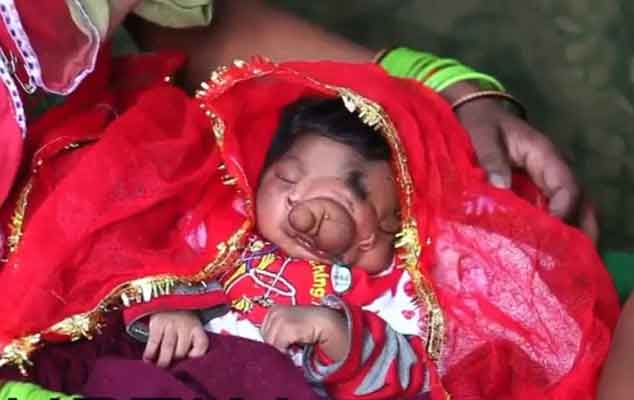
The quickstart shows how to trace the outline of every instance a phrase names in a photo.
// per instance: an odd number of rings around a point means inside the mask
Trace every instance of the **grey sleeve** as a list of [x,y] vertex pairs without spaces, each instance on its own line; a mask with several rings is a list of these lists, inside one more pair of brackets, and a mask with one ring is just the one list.
[[[398,371],[399,383],[402,388],[407,388],[410,383],[410,370],[419,361],[416,353],[411,346],[406,336],[395,331],[389,325],[385,324],[385,340],[381,343],[375,343],[371,332],[364,327],[361,332],[353,332],[352,328],[350,311],[342,300],[330,295],[324,302],[324,306],[330,306],[343,311],[348,322],[349,335],[362,335],[361,350],[361,361],[359,368],[365,375],[353,395],[361,396],[370,394],[382,388],[387,382],[387,376],[391,367],[395,364]],[[304,348],[304,362],[303,366],[306,378],[312,383],[321,383],[338,371],[344,365],[350,354],[341,361],[328,365],[321,364],[314,358],[314,346],[309,345]]]
[[[218,290],[224,290],[221,284],[216,280],[193,285],[189,285],[181,284],[174,287],[173,294],[178,295],[191,295],[208,293]],[[143,319],[148,315],[141,315],[126,326],[126,332],[135,339],[141,342],[147,342],[149,334],[149,328]],[[212,319],[223,315],[229,311],[229,306],[225,304],[220,305],[216,305],[212,307],[194,310],[198,314],[203,326]]]

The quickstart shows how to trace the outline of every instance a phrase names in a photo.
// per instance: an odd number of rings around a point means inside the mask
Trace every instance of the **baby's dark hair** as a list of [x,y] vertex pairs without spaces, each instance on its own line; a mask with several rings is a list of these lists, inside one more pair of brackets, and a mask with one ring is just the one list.
[[265,170],[289,151],[297,139],[307,134],[319,135],[349,146],[368,161],[389,161],[391,157],[390,148],[385,138],[378,132],[361,121],[358,116],[347,110],[342,100],[338,98],[325,98],[305,97],[287,106],[283,111],[278,129],[267,154],[265,162]]

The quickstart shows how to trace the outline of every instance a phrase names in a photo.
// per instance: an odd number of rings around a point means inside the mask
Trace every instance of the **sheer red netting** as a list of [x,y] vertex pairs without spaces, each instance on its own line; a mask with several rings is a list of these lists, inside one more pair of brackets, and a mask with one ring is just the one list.
[[[437,366],[445,390],[457,399],[593,398],[595,384],[619,310],[615,290],[591,242],[580,232],[567,226],[511,193],[490,187],[475,162],[470,142],[444,101],[415,82],[391,79],[375,66],[331,63],[293,63],[277,65],[261,60],[226,71],[210,81],[211,88],[197,102],[163,80],[179,62],[169,58],[143,57],[104,66],[67,104],[47,115],[34,129],[28,145],[36,173],[27,172],[24,182],[32,181],[21,240],[0,273],[4,288],[0,309],[3,316],[0,338],[4,351],[13,339],[44,331],[43,341],[68,339],[50,326],[73,315],[89,312],[108,302],[123,306],[110,296],[122,285],[141,278],[157,279],[165,274],[194,280],[202,270],[213,276],[209,263],[231,250],[217,244],[239,246],[240,240],[226,242],[241,228],[251,229],[252,193],[282,108],[304,95],[334,96],[341,93],[335,87],[348,89],[382,106],[396,130],[406,168],[413,181],[412,204],[406,213],[415,220],[422,249],[417,266],[431,283],[444,315],[444,340]],[[213,228],[195,249],[187,243],[187,236],[200,221]],[[6,218],[16,211],[13,207],[5,209]],[[15,194],[13,204],[19,203],[20,192]],[[221,261],[216,270],[230,267]]]

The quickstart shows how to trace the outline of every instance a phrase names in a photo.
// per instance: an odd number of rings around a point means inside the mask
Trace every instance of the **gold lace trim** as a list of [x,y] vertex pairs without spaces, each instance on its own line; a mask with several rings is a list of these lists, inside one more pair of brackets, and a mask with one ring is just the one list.
[[[46,144],[36,151],[34,158],[36,161],[31,177],[19,194],[13,214],[9,223],[9,234],[7,238],[7,246],[10,254],[16,251],[22,238],[26,213],[29,201],[29,197],[33,188],[33,181],[39,170],[44,164],[43,160],[38,158],[42,151],[46,148],[64,139],[63,137]],[[65,152],[74,150],[94,142],[94,140],[90,139],[89,140],[72,142],[60,149]]]
[[26,211],[28,204],[28,199],[33,186],[32,184],[32,180],[29,180],[21,192],[17,200],[15,209],[12,215],[9,225],[9,234],[7,238],[7,245],[9,253],[15,252],[21,240],[23,233],[23,228]]
[[405,196],[405,201],[401,231],[397,234],[395,248],[403,250],[398,257],[403,261],[415,287],[417,300],[424,303],[427,314],[428,327],[426,334],[427,352],[432,359],[436,360],[440,358],[444,336],[444,317],[440,306],[430,283],[420,270],[419,261],[422,249],[416,222],[411,215],[413,188],[413,182],[407,164],[406,154],[400,141],[396,127],[380,105],[346,88],[335,88],[349,111],[357,114],[365,124],[380,131],[387,140],[396,156],[395,165],[399,185]]
[[[387,140],[396,158],[394,164],[397,174],[397,181],[404,195],[403,220],[401,232],[397,236],[395,248],[400,249],[400,257],[412,279],[416,292],[417,301],[423,303],[426,309],[428,325],[426,334],[427,352],[432,359],[438,360],[441,354],[444,337],[445,323],[443,313],[432,286],[420,269],[419,262],[422,247],[416,223],[411,214],[414,188],[407,164],[407,157],[395,126],[380,104],[370,100],[350,89],[326,84],[291,70],[284,70],[284,72],[293,73],[318,87],[337,94],[351,113],[356,113],[364,123],[380,132]],[[251,64],[236,59],[231,67],[222,67],[213,72],[209,81],[201,84],[202,90],[198,91],[196,97],[201,100],[200,106],[210,120],[216,138],[222,148],[224,138],[225,124],[212,109],[204,101],[212,91],[211,99],[229,90],[236,83],[276,72],[276,68],[270,68],[273,64],[261,59],[257,59]],[[237,183],[237,178],[228,173],[223,176],[223,183],[233,185]],[[430,239],[426,239],[425,245],[430,245]]]
[[[158,297],[172,294],[174,287],[180,284],[190,285],[208,280],[220,267],[233,265],[238,258],[244,237],[251,227],[251,221],[246,220],[242,225],[229,239],[218,244],[215,258],[203,267],[201,271],[191,277],[185,277],[167,274],[143,278],[123,283],[113,290],[93,309],[85,313],[70,316],[56,323],[40,333],[29,335],[15,339],[5,346],[0,355],[0,367],[6,365],[15,365],[25,376],[27,367],[31,365],[30,357],[33,352],[43,345],[42,338],[48,335],[59,335],[67,337],[72,341],[83,339],[92,339],[95,333],[100,333],[103,313],[143,302],[148,302]],[[28,196],[32,189],[32,185],[30,181],[21,194],[11,224],[12,234],[15,238],[14,243],[16,249],[22,234],[22,229],[27,206]],[[69,144],[65,150],[79,148],[79,144]],[[39,168],[43,163],[38,163]]]
[[[413,186],[407,165],[406,156],[394,125],[380,105],[348,89],[329,85],[307,78],[311,82],[324,89],[338,94],[350,112],[356,112],[364,123],[380,131],[386,138],[396,156],[397,181],[405,195],[405,204],[403,216],[403,227],[397,238],[396,248],[401,249],[401,257],[416,289],[417,299],[423,302],[426,308],[429,327],[427,334],[427,352],[432,359],[439,360],[444,336],[444,317],[432,287],[419,268],[418,262],[422,249],[415,220],[411,216]],[[194,284],[210,278],[220,267],[234,265],[239,255],[238,250],[243,247],[246,234],[253,225],[248,217],[241,227],[226,241],[218,244],[216,257],[197,274],[190,277],[182,277],[167,275],[148,277],[124,283],[115,289],[101,301],[99,305],[89,312],[68,317],[43,332],[44,334],[55,333],[69,337],[73,340],[85,338],[91,339],[94,332],[99,332],[102,312],[128,306],[134,303],[148,301],[161,296],[171,294],[173,287],[179,284]],[[41,334],[34,334],[14,340],[4,348],[0,358],[0,366],[7,364],[17,365],[24,374],[26,366],[30,365],[29,356],[41,343]],[[212,131],[218,144],[222,147],[225,131],[225,123],[201,101],[200,106],[210,120]],[[229,68],[223,67],[212,73],[209,83],[202,83],[203,91],[197,93],[197,98],[202,98],[209,88],[209,84],[225,86],[228,82],[223,79]],[[17,224],[16,233],[19,242],[27,201],[31,188],[25,190],[23,203],[18,204],[15,215]],[[236,82],[268,74],[273,71],[253,70],[250,76],[241,76]],[[224,184],[234,185],[238,180],[228,173],[222,177]],[[244,69],[249,65],[238,60],[232,68]],[[231,89],[229,84],[224,91]]]
[[23,375],[26,375],[26,367],[32,365],[32,363],[29,358],[32,352],[36,350],[41,338],[39,334],[27,336],[14,340],[4,348],[0,357],[0,367],[6,365],[15,365]]

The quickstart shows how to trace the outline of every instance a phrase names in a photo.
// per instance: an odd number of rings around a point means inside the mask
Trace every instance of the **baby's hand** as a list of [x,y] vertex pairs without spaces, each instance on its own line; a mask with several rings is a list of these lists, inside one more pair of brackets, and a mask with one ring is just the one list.
[[335,362],[344,358],[348,352],[349,334],[344,315],[337,311],[321,306],[284,306],[276,305],[269,310],[261,327],[261,331],[265,342],[273,346],[285,354],[290,346],[296,344],[318,344],[323,352]]
[[171,362],[189,357],[199,357],[205,354],[208,348],[208,338],[197,315],[190,311],[173,311],[153,314],[150,318],[149,329],[149,336],[142,359],[150,362],[156,360],[156,365],[160,367],[165,367],[169,366]]

